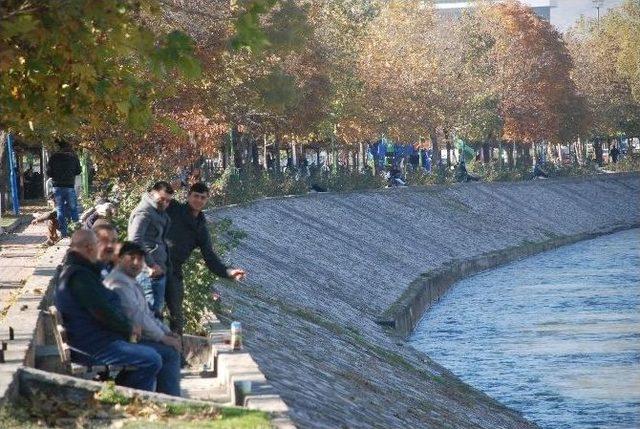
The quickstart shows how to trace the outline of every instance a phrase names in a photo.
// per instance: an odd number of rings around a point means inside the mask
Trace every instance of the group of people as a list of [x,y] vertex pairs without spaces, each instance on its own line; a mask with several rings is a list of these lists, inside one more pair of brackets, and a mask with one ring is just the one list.
[[[174,189],[168,182],[161,181],[154,184],[142,197],[140,202],[130,215],[126,241],[118,243],[115,227],[104,219],[94,222],[91,228],[82,228],[72,234],[70,247],[56,281],[55,304],[61,314],[72,350],[72,359],[83,364],[115,365],[125,367],[116,378],[117,384],[174,395],[180,395],[180,368],[184,359],[181,355],[184,320],[183,306],[184,288],[182,266],[196,247],[200,249],[207,267],[219,277],[237,280],[244,278],[245,270],[227,267],[214,252],[203,209],[209,199],[209,190],[204,183],[198,182],[190,186],[185,203],[173,200]],[[168,311],[168,324],[164,322],[165,306]]]

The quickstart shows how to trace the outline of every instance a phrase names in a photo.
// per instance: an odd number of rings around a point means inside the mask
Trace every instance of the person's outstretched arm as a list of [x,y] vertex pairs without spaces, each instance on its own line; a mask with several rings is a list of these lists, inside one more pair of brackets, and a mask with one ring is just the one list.
[[201,251],[203,258],[208,269],[219,277],[224,278],[229,278],[228,272],[228,268],[220,259],[216,254],[213,248],[209,230],[204,223],[198,230],[198,240],[197,244]]

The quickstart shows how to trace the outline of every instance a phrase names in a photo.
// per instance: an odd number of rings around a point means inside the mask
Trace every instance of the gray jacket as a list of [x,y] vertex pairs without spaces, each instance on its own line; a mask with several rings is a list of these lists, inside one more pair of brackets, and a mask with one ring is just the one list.
[[128,276],[120,268],[115,267],[103,282],[106,287],[116,293],[120,298],[120,303],[124,314],[132,325],[140,325],[142,328],[142,337],[147,340],[158,341],[165,335],[170,333],[170,329],[156,318],[154,316],[149,307],[141,289],[135,279]]
[[160,266],[166,271],[168,262],[168,250],[166,242],[166,236],[170,223],[170,219],[165,211],[159,211],[156,204],[148,193],[145,193],[137,207],[131,213],[128,225],[128,239],[141,245],[146,250],[147,254],[145,260],[148,266],[156,264]]

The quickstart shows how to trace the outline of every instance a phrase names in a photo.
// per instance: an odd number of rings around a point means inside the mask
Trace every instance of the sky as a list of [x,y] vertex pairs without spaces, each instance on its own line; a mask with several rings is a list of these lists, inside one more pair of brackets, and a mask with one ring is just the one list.
[[[551,23],[555,25],[560,31],[566,31],[582,14],[586,17],[596,17],[597,13],[592,0],[555,0],[556,5],[557,6],[551,9]],[[601,16],[605,13],[607,9],[620,5],[623,0],[604,0],[603,5],[600,9]]]

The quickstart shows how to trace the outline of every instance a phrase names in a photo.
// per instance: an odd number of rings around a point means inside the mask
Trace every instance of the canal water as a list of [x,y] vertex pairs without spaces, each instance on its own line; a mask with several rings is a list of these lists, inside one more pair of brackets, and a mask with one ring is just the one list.
[[454,285],[444,298],[425,314],[409,341],[465,381],[506,405],[523,413],[525,417],[544,428],[640,428],[640,228],[609,235],[557,249],[468,278]]

